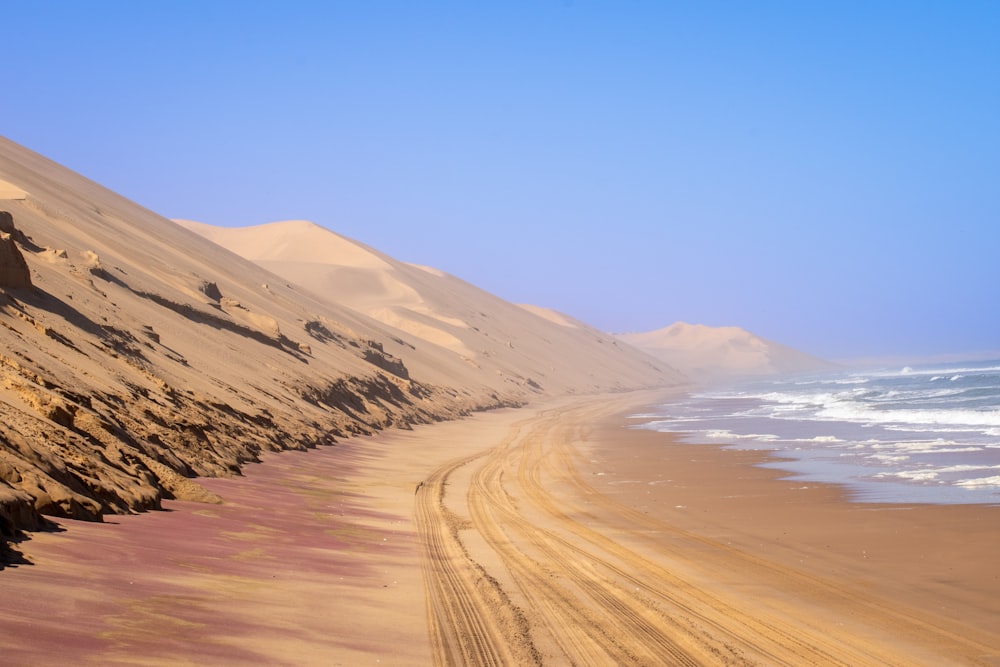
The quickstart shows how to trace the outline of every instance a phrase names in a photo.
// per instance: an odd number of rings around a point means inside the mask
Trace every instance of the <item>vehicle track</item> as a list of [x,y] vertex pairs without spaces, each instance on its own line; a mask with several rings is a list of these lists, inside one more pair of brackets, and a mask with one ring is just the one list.
[[[478,453],[453,460],[437,470],[416,493],[416,523],[421,539],[434,659],[439,665],[564,664],[599,665],[809,664],[874,666],[909,664],[892,643],[825,625],[822,617],[799,617],[780,604],[757,604],[710,581],[711,567],[734,567],[747,578],[772,584],[783,593],[840,605],[875,628],[891,627],[909,640],[934,631],[945,641],[964,641],[876,600],[841,592],[835,583],[810,577],[711,540],[676,529],[598,493],[577,471],[578,444],[587,437],[584,426],[601,414],[610,414],[616,404],[603,398],[560,406],[517,423],[499,443]],[[488,567],[471,556],[467,532],[492,552]],[[468,465],[468,482],[445,492],[450,476]],[[698,554],[709,554],[708,563],[698,563]],[[626,530],[633,540],[615,540]]]
[[[700,545],[709,557],[703,566],[707,569],[737,566],[747,579],[773,582],[774,586],[812,600],[822,600],[824,606],[871,628],[880,627],[907,641],[920,641],[932,637],[938,646],[951,645],[956,654],[961,651],[968,655],[990,655],[995,651],[968,636],[949,631],[908,609],[893,605],[856,589],[845,589],[841,583],[809,575],[761,558],[714,540],[684,531],[621,504],[597,492],[583,480],[574,461],[580,452],[571,444],[584,438],[579,432],[571,437],[565,434],[551,438],[544,456],[527,456],[531,470],[526,472],[527,485],[535,488],[534,500],[544,505],[549,513],[560,516],[577,529],[565,548],[576,549],[584,542],[599,545],[603,552],[629,560],[640,576],[632,581],[637,587],[649,589],[651,582],[671,582],[679,586],[688,585],[689,598],[704,602],[712,612],[704,621],[718,627],[719,610],[727,621],[738,620],[745,626],[737,629],[736,636],[754,636],[754,650],[761,651],[767,647],[760,639],[772,633],[781,652],[763,652],[768,661],[779,659],[784,652],[793,651],[787,658],[794,664],[821,659],[822,664],[871,665],[911,664],[911,659],[898,657],[892,643],[865,642],[860,637],[807,616],[770,620],[758,608],[747,614],[745,606],[725,602],[720,595],[713,596],[699,586],[691,586],[662,565],[670,556],[665,552],[658,558],[639,557],[634,548],[626,549],[603,533],[572,519],[567,513],[571,505],[564,500],[584,497],[629,526],[629,532],[636,535],[656,534],[662,540],[665,535],[672,541]],[[576,489],[577,493],[561,496],[559,504],[542,488],[540,472],[542,468]],[[582,413],[578,419],[563,420],[563,429],[571,428],[578,432],[586,421]],[[969,664],[958,659],[957,664]]]
[[436,471],[419,486],[415,495],[415,514],[422,547],[422,568],[428,593],[427,600],[433,656],[437,665],[484,665],[539,664],[530,637],[528,626],[517,609],[511,605],[505,594],[480,565],[471,559],[458,536],[462,521],[444,505],[446,481],[453,471],[483,456],[486,452],[454,460]]

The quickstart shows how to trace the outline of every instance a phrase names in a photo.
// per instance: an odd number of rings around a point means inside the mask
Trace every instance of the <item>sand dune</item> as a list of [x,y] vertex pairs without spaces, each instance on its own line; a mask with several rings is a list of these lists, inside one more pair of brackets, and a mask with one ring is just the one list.
[[[309,447],[391,426],[452,418],[476,409],[519,404],[543,394],[655,385],[678,381],[676,372],[592,330],[567,342],[562,329],[510,305],[521,321],[492,313],[502,302],[457,281],[398,263],[324,231],[321,245],[312,241],[312,226],[292,222],[254,240],[275,259],[291,257],[325,267],[329,254],[360,279],[371,278],[367,304],[390,308],[400,321],[389,326],[369,316],[355,303],[339,304],[338,294],[366,294],[365,289],[308,290],[12,142],[0,139],[0,210],[5,210],[5,286],[0,287],[0,527],[5,535],[42,524],[41,514],[86,519],[157,508],[165,497],[212,499],[192,478],[235,474],[262,451]],[[461,313],[445,310],[411,275],[429,282],[444,281],[467,297]],[[415,334],[415,324],[454,335],[467,357]],[[520,335],[524,317],[538,320],[530,339]],[[472,326],[480,328],[480,338],[467,335]]]
[[697,379],[710,381],[735,377],[815,372],[836,368],[834,364],[776,342],[764,339],[738,327],[710,327],[679,322],[661,329],[647,332],[618,334],[618,338]]
[[592,392],[607,386],[604,379],[620,373],[619,388],[638,385],[654,365],[662,378],[671,383],[682,379],[670,366],[618,343],[614,337],[572,319],[542,308],[516,306],[442,271],[401,262],[378,251],[307,221],[289,221],[242,228],[223,228],[190,221],[178,221],[186,227],[323,298],[348,306],[406,335],[447,351],[477,372],[527,383],[542,392]]

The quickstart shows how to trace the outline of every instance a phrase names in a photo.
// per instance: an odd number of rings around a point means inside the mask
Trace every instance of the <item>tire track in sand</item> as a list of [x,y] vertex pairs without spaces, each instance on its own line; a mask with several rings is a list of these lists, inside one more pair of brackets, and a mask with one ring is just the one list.
[[[806,664],[875,666],[913,664],[919,648],[898,652],[898,640],[938,632],[944,645],[957,639],[876,600],[840,592],[835,582],[820,581],[705,538],[681,531],[596,493],[576,471],[574,443],[585,437],[582,424],[615,410],[616,403],[605,398],[567,404],[517,422],[500,442],[477,454],[454,460],[439,468],[416,494],[416,523],[421,539],[433,654],[439,665],[563,664],[674,665]],[[773,584],[782,596],[801,597],[803,604],[757,605],[706,578],[721,564]],[[854,634],[850,628],[830,628],[823,620],[800,612],[819,601],[856,612],[873,632]],[[445,487],[451,475],[468,465],[472,470],[467,484],[456,483],[446,498]],[[615,540],[622,530],[660,536],[656,539]],[[876,633],[893,630],[898,636],[884,640]],[[709,566],[698,560],[709,553]]]
[[449,476],[457,469],[483,456],[485,452],[454,460],[438,469],[422,483],[415,495],[415,515],[422,551],[422,566],[426,587],[432,651],[436,665],[478,665],[499,667],[515,664],[540,664],[540,660],[532,643],[528,626],[519,610],[513,606],[497,582],[480,565],[470,558],[459,537],[464,521],[444,505],[445,489]]

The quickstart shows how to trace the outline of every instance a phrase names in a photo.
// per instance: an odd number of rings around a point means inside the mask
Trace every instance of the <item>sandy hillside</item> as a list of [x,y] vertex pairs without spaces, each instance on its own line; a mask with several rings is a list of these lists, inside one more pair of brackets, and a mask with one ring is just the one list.
[[[677,376],[630,348],[590,334],[563,345],[562,328],[510,305],[523,319],[467,322],[497,342],[492,347],[467,339],[472,356],[465,358],[398,327],[393,327],[299,287],[156,214],[12,142],[0,138],[0,316],[0,532],[39,526],[40,514],[87,519],[159,507],[162,498],[213,499],[192,478],[233,474],[262,450],[308,447],[389,426],[451,418],[479,408],[522,403],[541,394],[675,383]],[[484,303],[465,302],[470,312],[489,313],[498,301],[480,293]],[[531,327],[534,346],[517,356],[522,327]],[[432,302],[422,315],[435,323],[454,315],[436,312]],[[582,369],[567,378],[560,375],[564,368]],[[455,281],[465,295],[473,289]]]
[[813,372],[832,369],[834,364],[778,343],[760,337],[738,327],[712,327],[678,322],[667,327],[649,332],[618,334],[618,338],[699,380],[710,380],[735,377]]
[[188,221],[177,222],[321,297],[349,307],[398,331],[400,335],[419,340],[418,348],[443,353],[475,372],[526,384],[541,393],[592,392],[608,386],[608,379],[618,374],[618,381],[611,380],[611,387],[623,388],[643,383],[653,364],[671,383],[680,377],[668,366],[621,344],[613,337],[566,316],[545,309],[513,305],[458,278],[435,269],[401,262],[365,245],[307,221],[288,221],[241,228],[226,228]]

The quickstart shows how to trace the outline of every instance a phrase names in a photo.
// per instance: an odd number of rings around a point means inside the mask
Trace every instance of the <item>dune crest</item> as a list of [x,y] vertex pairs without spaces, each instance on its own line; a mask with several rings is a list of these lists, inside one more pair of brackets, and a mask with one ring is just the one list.
[[522,308],[542,318],[559,325],[570,328],[578,328],[583,324],[571,317],[553,309],[538,306],[530,304],[517,304]]

